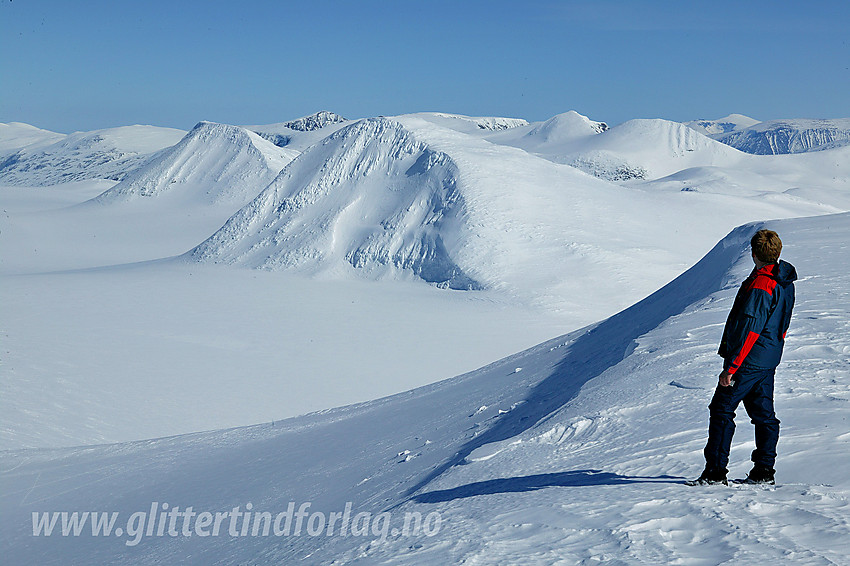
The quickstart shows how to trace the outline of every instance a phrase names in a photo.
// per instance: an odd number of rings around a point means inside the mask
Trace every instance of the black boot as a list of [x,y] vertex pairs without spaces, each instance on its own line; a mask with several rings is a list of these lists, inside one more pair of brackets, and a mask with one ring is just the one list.
[[736,483],[751,484],[762,484],[775,485],[775,469],[756,464],[744,480],[736,480]]
[[709,470],[707,467],[702,473],[700,477],[694,480],[690,480],[684,483],[689,486],[704,485],[712,485],[719,484],[728,485],[726,476],[727,470]]

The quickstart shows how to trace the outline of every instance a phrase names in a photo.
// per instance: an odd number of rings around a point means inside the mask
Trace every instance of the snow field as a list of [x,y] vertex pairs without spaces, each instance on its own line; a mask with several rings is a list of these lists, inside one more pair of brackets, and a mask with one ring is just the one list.
[[[777,411],[783,423],[776,487],[687,487],[681,481],[700,472],[710,396],[720,365],[713,349],[738,284],[750,269],[746,244],[756,225],[736,230],[694,268],[652,296],[612,318],[499,361],[466,375],[376,401],[252,427],[109,446],[15,452],[4,455],[3,525],[12,544],[8,555],[35,557],[40,563],[84,557],[101,561],[123,560],[141,564],[175,560],[268,562],[426,564],[678,563],[699,564],[847,564],[846,539],[849,533],[846,444],[850,439],[844,408],[850,396],[846,380],[847,324],[847,234],[850,216],[842,215],[770,223],[788,242],[784,255],[801,273],[797,312],[789,337],[788,355],[777,376]],[[442,526],[436,536],[243,538],[153,537],[130,549],[120,539],[32,537],[26,519],[31,509],[111,509],[125,513],[149,507],[151,501],[223,511],[250,501],[256,509],[284,510],[288,501],[311,501],[314,510],[340,510],[347,500],[365,511],[440,513]],[[741,412],[730,474],[741,477],[748,469],[751,429]]]

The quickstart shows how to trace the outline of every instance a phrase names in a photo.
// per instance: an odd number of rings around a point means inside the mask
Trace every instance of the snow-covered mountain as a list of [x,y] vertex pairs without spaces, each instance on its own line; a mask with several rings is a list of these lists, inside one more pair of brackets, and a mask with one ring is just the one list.
[[279,147],[301,151],[323,139],[335,131],[351,122],[340,115],[329,111],[320,111],[314,114],[293,120],[272,124],[243,126]]
[[[777,486],[687,488],[680,483],[701,471],[709,400],[718,370],[716,343],[739,281],[751,270],[748,237],[763,224],[744,226],[731,232],[693,268],[642,301],[612,317],[461,376],[395,396],[287,420],[248,427],[139,442],[57,450],[31,450],[3,453],[0,526],[5,534],[7,560],[17,563],[225,563],[386,564],[623,563],[845,564],[848,560],[850,473],[846,459],[847,350],[850,325],[847,239],[849,214],[767,223],[786,239],[783,254],[801,273],[799,298],[775,392],[783,426]],[[742,425],[732,448],[732,475],[741,476],[749,469],[750,433]],[[106,515],[94,535],[95,511]]]
[[347,120],[343,117],[335,113],[327,111],[319,111],[317,113],[294,120],[282,123],[283,126],[296,131],[314,131],[325,127],[330,124],[342,123]]
[[[175,129],[150,126],[136,125],[85,132],[78,132],[56,139],[55,135],[39,135],[39,143],[28,143],[33,137],[26,137],[20,142],[26,145],[6,154],[0,164],[0,183],[11,185],[34,186],[51,185],[87,179],[102,179],[121,180],[131,171],[141,166],[156,152],[177,143],[187,132]],[[54,142],[45,145],[43,141],[50,141]]]
[[66,135],[42,129],[26,124],[18,122],[7,123],[0,123],[0,156],[26,148],[37,146],[49,145],[63,139]]
[[557,115],[542,123],[535,125],[525,136],[529,138],[538,138],[545,143],[549,143],[575,139],[608,131],[608,125],[603,122],[596,122],[573,111]]
[[[708,138],[683,125],[659,120],[637,120],[609,130],[577,114],[561,116],[542,127],[517,132],[508,142],[535,132],[534,139],[548,132],[560,147],[585,148],[559,156],[571,165],[558,164],[554,157],[531,153],[458,128],[455,119],[435,114],[419,114],[390,118],[372,118],[347,125],[299,154],[259,196],[232,217],[223,228],[185,256],[194,261],[233,264],[272,270],[285,269],[346,279],[354,277],[405,279],[412,275],[442,287],[457,289],[500,289],[522,300],[578,315],[586,310],[570,273],[581,273],[596,280],[595,292],[608,297],[609,304],[625,306],[616,281],[644,265],[643,255],[651,256],[654,267],[668,270],[671,278],[682,265],[660,250],[671,246],[668,238],[646,229],[644,219],[632,213],[652,204],[658,231],[688,229],[695,222],[711,222],[706,215],[695,221],[686,211],[691,204],[679,191],[637,190],[598,179],[638,171],[627,178],[656,178],[684,168],[734,166],[750,156]],[[807,204],[781,197],[743,206],[749,216],[766,205],[773,210],[764,217],[785,216],[783,200],[797,211],[836,211],[821,197]],[[703,206],[726,218],[738,215],[744,199],[757,198],[761,193],[728,191],[732,203],[706,197]],[[761,189],[780,194],[789,187],[785,181],[761,179]],[[633,235],[628,249],[616,243],[622,232]],[[577,171],[576,165],[592,170],[594,177]],[[577,206],[576,202],[594,202],[593,206]]]
[[558,162],[559,157],[574,150],[578,141],[608,130],[608,125],[603,122],[596,122],[574,111],[570,111],[555,116],[545,121],[531,124],[487,137],[491,142],[517,147]]
[[658,119],[637,119],[628,121],[594,136],[580,140],[560,156],[560,160],[600,178],[616,181],[635,179],[656,179],[691,167],[702,166],[730,165],[741,159],[740,152],[705,136],[682,124]]
[[725,134],[751,127],[759,123],[759,121],[744,115],[738,114],[731,114],[725,117],[714,120],[697,120],[685,122],[686,125],[709,137]]
[[457,188],[457,170],[447,155],[430,150],[426,145],[418,142],[397,122],[382,117],[357,122],[335,133],[303,153],[251,203],[236,215],[218,232],[190,253],[194,260],[238,263],[262,268],[293,267],[338,260],[371,272],[383,270],[409,270],[426,281],[457,289],[471,289],[480,286],[454,263],[447,249],[454,248],[451,233],[465,204]]
[[763,155],[798,153],[826,149],[850,144],[850,119],[814,120],[774,120],[762,122],[745,128],[715,135],[715,139],[747,153]]
[[186,196],[194,194],[205,202],[247,202],[268,184],[288,162],[298,155],[297,151],[278,147],[254,133],[241,127],[201,121],[176,144],[158,153],[142,166],[128,173],[122,181],[95,199],[99,203],[122,201],[136,197],[154,197],[159,195],[176,193]]
[[[439,286],[457,289],[500,288],[528,297],[522,289],[536,288],[551,297],[566,298],[571,294],[553,289],[571,284],[564,276],[571,267],[590,274],[600,267],[598,260],[591,261],[585,250],[600,246],[582,235],[586,212],[576,210],[575,201],[590,193],[601,202],[608,193],[614,203],[641,197],[580,173],[573,168],[542,160],[517,149],[493,144],[460,130],[443,115],[418,114],[409,116],[362,120],[342,129],[304,151],[256,199],[231,218],[219,232],[186,255],[194,261],[238,264],[266,269],[296,269],[340,275],[357,274],[371,278],[406,278],[409,273]],[[619,205],[610,208],[600,203],[609,216],[604,222],[594,221],[600,230],[619,230],[635,222]],[[606,250],[610,269],[627,271],[635,258],[629,259],[624,250]],[[601,280],[598,290],[610,284]],[[509,171],[523,171],[518,178]]]
[[656,179],[690,167],[734,164],[740,156],[739,152],[706,136],[683,124],[659,119],[635,119],[611,128],[603,122],[594,121],[574,111],[555,116],[546,121],[507,132],[497,133],[486,138],[493,143],[517,147],[551,161],[570,165],[598,178],[615,182]]

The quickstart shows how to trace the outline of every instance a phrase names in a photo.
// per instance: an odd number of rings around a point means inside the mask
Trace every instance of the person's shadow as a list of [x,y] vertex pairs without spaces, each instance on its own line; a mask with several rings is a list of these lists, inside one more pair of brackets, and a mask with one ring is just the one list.
[[521,493],[549,487],[581,487],[646,483],[681,483],[685,478],[670,476],[646,477],[638,476],[624,476],[598,470],[587,469],[554,473],[539,474],[526,476],[495,479],[477,482],[449,489],[426,492],[416,495],[410,500],[420,503],[437,503],[478,496],[502,493]]

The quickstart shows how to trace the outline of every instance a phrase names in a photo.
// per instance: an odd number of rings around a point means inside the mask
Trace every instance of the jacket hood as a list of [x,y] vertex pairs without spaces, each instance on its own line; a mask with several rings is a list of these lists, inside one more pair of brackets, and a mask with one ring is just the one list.
[[773,277],[780,285],[785,286],[797,280],[798,276],[796,270],[793,265],[783,260],[779,260],[774,270]]

